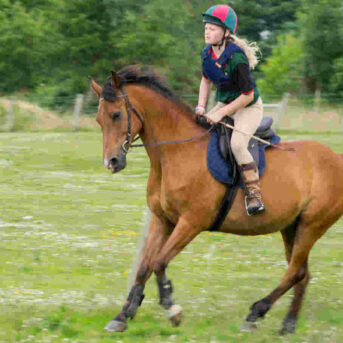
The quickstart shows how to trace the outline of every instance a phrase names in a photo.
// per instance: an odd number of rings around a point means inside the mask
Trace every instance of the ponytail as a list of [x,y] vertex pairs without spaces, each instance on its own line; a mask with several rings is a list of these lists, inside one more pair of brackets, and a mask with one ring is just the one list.
[[261,56],[261,52],[256,42],[250,42],[245,39],[237,37],[236,35],[231,34],[228,38],[229,41],[231,41],[238,46],[243,50],[247,58],[249,63],[249,68],[254,69],[259,62]]

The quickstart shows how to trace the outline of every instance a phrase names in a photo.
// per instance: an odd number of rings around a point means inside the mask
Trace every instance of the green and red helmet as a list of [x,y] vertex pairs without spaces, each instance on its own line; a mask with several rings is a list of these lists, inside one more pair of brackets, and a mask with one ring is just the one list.
[[235,12],[230,6],[226,5],[215,5],[211,7],[203,14],[203,22],[206,23],[210,23],[221,26],[230,30],[230,32],[234,34],[236,32],[238,19],[237,20],[237,16]]

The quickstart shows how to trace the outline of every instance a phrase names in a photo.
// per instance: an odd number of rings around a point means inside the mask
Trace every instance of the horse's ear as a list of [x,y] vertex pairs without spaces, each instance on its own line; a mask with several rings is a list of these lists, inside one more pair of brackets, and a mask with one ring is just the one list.
[[99,97],[100,97],[102,89],[101,86],[100,86],[91,78],[89,78],[91,83],[91,86],[93,90],[97,95]]
[[112,79],[112,86],[119,89],[121,87],[122,81],[120,77],[115,71],[111,71]]

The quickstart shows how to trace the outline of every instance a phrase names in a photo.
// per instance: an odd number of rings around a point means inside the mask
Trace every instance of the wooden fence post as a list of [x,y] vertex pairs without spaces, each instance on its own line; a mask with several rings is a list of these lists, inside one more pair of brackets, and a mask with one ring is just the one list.
[[6,129],[8,131],[12,131],[14,127],[15,115],[15,108],[16,100],[13,96],[12,98],[11,96],[10,103],[8,110],[8,115]]
[[73,114],[72,119],[72,125],[73,131],[76,131],[78,128],[79,120],[82,108],[83,98],[84,97],[83,94],[78,94],[76,98]]
[[319,109],[321,104],[321,90],[318,88],[316,88],[314,98],[314,111],[315,113],[319,113]]
[[287,111],[288,102],[290,95],[290,93],[284,93],[282,100],[279,105],[279,110],[277,114],[277,117],[275,127],[276,131],[279,131],[282,118],[286,113]]

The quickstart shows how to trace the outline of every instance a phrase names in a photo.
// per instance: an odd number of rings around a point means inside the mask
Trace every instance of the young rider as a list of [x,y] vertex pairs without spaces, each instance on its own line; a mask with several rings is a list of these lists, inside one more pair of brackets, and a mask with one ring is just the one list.
[[[210,123],[217,123],[224,117],[228,115],[233,118],[235,127],[238,131],[233,130],[231,141],[231,148],[239,167],[246,190],[245,202],[248,215],[257,215],[265,210],[261,195],[258,170],[253,158],[248,150],[249,135],[253,135],[262,120],[263,112],[263,105],[256,85],[250,74],[250,69],[254,68],[258,62],[256,55],[259,51],[255,43],[250,43],[235,36],[237,25],[237,16],[233,9],[226,5],[214,5],[203,14],[203,21],[205,25],[205,42],[207,46],[202,53],[202,71],[203,75],[200,84],[198,105],[195,110],[197,114],[204,115],[206,106],[212,83],[216,88],[216,95],[217,105],[205,115]],[[240,134],[239,130],[247,134]]]

